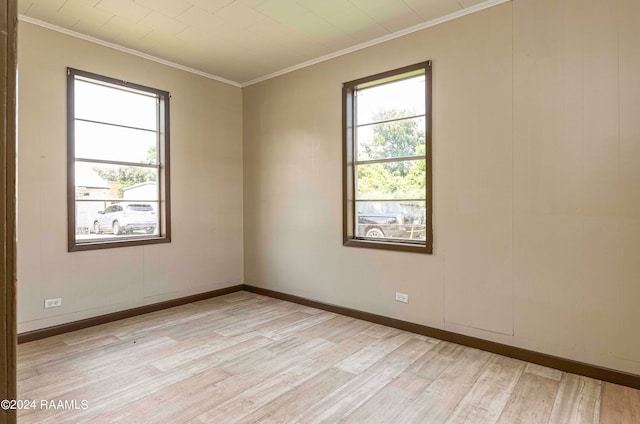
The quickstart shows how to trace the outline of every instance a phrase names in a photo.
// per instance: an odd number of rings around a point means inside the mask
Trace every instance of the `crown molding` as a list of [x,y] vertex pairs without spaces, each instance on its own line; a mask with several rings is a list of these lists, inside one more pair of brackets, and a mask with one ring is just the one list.
[[508,2],[513,0],[489,0],[438,18],[362,43],[304,62],[283,69],[242,83],[234,81],[192,68],[113,43],[109,42],[23,15],[18,16],[19,20],[97,44],[181,70],[237,87],[243,88],[252,85],[301,69],[379,44],[398,38],[480,11]]
[[458,11],[387,35],[350,47],[298,64],[292,66],[261,77],[242,83],[241,87],[246,87],[255,84],[307,67],[326,61],[360,50],[373,46],[416,32],[477,12],[505,3],[512,1],[510,0],[489,0]]
[[23,15],[18,16],[19,21],[25,22],[77,38],[106,47],[110,48],[158,63],[174,68],[204,77],[213,80],[237,87],[241,87],[240,83],[192,68],[145,53],[125,47],[121,45],[109,42],[68,29],[33,18]]

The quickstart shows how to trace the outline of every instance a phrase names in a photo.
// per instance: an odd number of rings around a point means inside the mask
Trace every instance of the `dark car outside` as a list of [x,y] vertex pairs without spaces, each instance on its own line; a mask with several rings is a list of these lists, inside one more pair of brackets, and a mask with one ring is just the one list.
[[425,240],[425,226],[424,209],[415,205],[394,205],[382,206],[378,205],[368,205],[364,207],[360,207],[357,214],[356,237],[360,237],[376,239],[385,238],[394,239]]

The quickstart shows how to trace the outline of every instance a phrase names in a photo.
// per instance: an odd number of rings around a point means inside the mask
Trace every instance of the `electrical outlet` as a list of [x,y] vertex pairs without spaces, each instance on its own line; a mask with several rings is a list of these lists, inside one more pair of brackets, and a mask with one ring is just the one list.
[[59,307],[62,305],[62,298],[55,298],[51,299],[45,299],[44,304],[44,308],[48,308]]
[[395,299],[397,301],[405,303],[408,303],[409,299],[409,295],[404,293],[396,292]]

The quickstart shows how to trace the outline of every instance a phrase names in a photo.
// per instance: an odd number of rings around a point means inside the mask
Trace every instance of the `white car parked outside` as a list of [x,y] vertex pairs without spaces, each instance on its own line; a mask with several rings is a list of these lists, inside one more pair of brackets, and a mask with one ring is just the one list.
[[100,211],[93,221],[92,232],[99,234],[105,232],[112,233],[115,235],[127,234],[136,231],[143,231],[150,235],[156,230],[157,224],[157,215],[153,207],[149,204],[120,204],[109,205],[104,211]]

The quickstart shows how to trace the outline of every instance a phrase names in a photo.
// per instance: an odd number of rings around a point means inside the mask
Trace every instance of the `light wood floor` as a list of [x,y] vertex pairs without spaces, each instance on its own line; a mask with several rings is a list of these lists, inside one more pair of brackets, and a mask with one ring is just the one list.
[[[640,423],[640,391],[550,369],[501,356],[322,311],[245,292],[233,294],[25,344],[18,345],[18,390],[20,399],[77,401],[78,410],[26,410],[18,412],[19,423],[230,423],[235,422],[304,423],[329,422],[366,423],[608,423]],[[82,409],[82,400],[87,401],[88,408]]]

